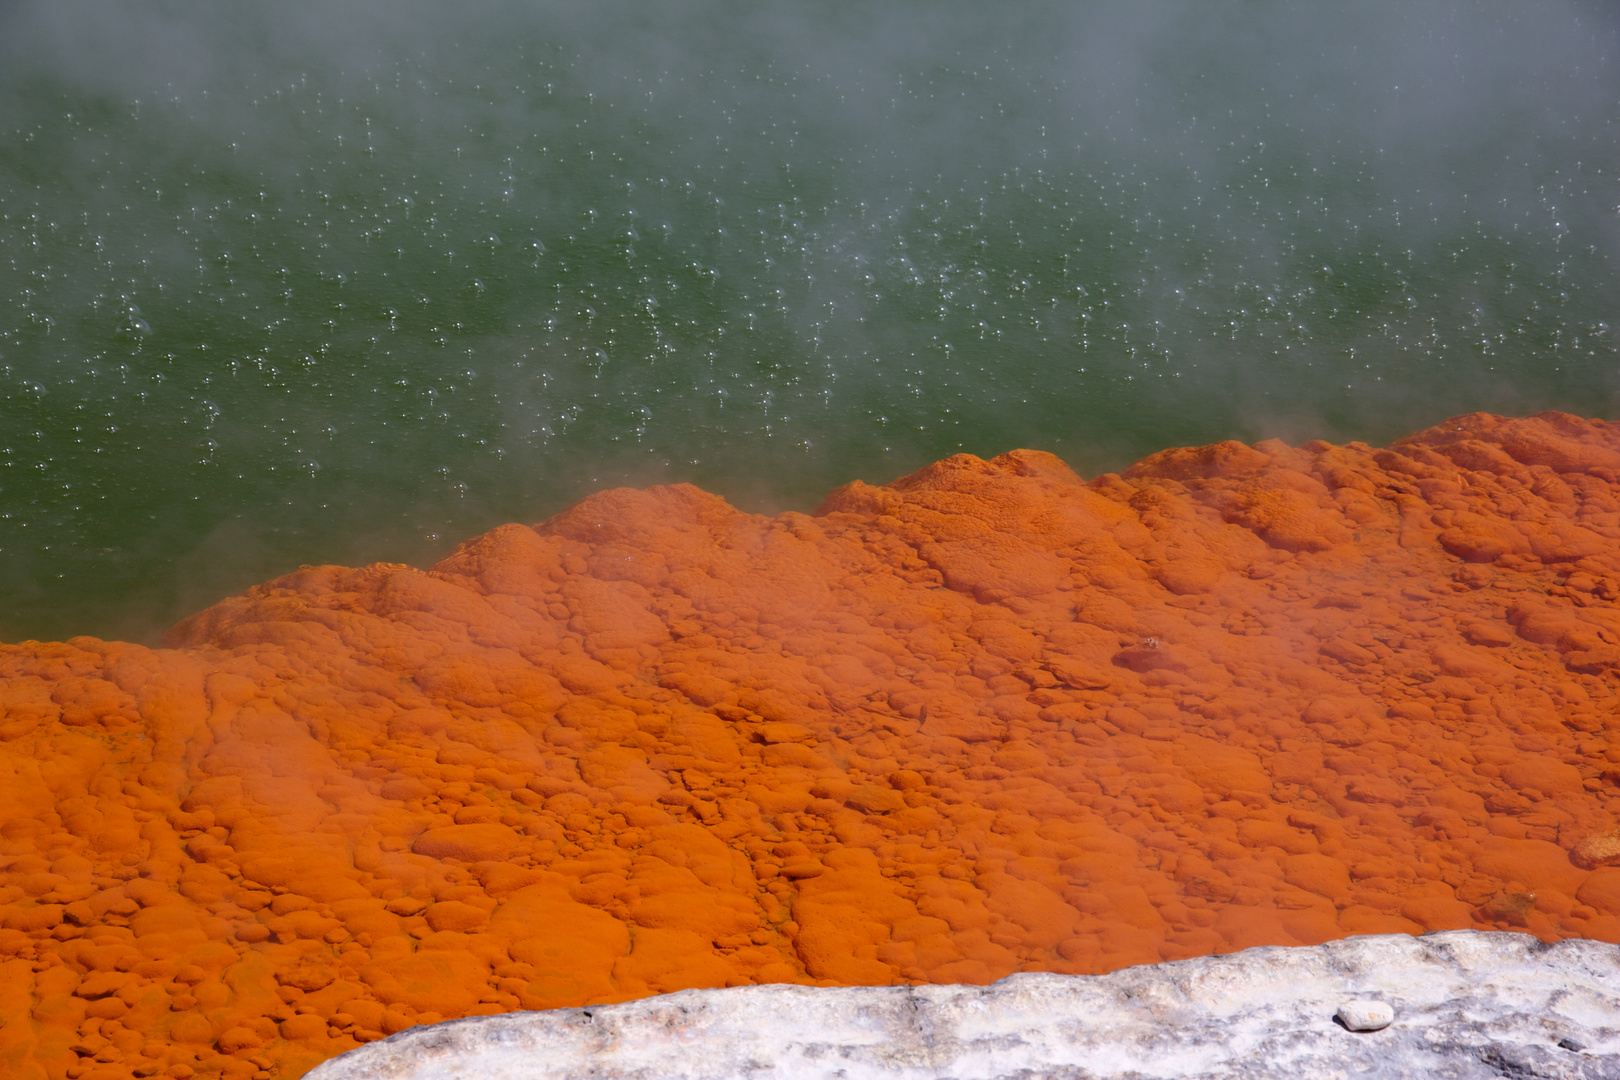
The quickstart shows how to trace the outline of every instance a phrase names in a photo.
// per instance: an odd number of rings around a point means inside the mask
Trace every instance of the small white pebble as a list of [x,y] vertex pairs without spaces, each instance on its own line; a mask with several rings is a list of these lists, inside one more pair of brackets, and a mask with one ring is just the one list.
[[1337,1011],[1336,1016],[1349,1030],[1359,1032],[1377,1031],[1388,1026],[1393,1022],[1394,1014],[1392,1007],[1388,1003],[1377,1001],[1358,1001],[1341,1004]]

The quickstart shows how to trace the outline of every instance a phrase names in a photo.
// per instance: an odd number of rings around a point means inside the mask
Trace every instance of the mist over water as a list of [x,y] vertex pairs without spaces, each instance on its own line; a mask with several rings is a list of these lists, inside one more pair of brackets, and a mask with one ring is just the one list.
[[1269,437],[1386,440],[1463,411],[1617,413],[1620,200],[1620,24],[1605,4],[1366,6],[1331,13],[1274,5],[1023,6],[784,4],[307,5],[53,2],[0,7],[0,639],[95,634],[143,639],[227,593],[308,562],[433,561],[456,542],[507,520],[537,521],[606,485],[692,481],[749,509],[811,508],[826,490],[856,477],[880,483],[956,451],[1053,450],[1088,476],[1169,445]]

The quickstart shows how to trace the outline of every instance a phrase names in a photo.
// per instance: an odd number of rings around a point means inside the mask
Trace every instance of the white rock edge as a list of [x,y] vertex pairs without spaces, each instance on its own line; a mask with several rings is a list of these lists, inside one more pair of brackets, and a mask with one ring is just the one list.
[[[697,1080],[710,1078],[888,1080],[989,1080],[1015,1076],[1171,1078],[1354,1077],[1620,1077],[1620,947],[1577,939],[1546,945],[1525,934],[1451,930],[1419,937],[1392,935],[1354,937],[1313,947],[1275,947],[1125,969],[1101,976],[1014,975],[987,986],[817,988],[786,984],[685,991],[614,1005],[470,1018],[414,1028],[332,1059],[307,1074],[307,1080],[546,1080],[557,1078]],[[1333,1020],[1337,1007],[1352,1000],[1378,1000],[1393,1006],[1396,1021],[1379,1032],[1355,1034]]]

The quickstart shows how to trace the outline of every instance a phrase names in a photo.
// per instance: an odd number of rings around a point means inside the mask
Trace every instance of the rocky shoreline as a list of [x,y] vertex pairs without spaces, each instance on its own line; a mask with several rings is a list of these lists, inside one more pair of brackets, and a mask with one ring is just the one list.
[[722,986],[983,986],[1019,972],[1085,976],[1266,946],[1309,947],[1351,936],[1469,929],[1620,943],[1620,424],[1550,413],[1530,418],[1461,416],[1390,446],[1241,443],[1173,449],[1087,482],[1050,454],[958,455],[880,487],[852,481],[811,514],[751,515],[691,486],[600,492],[545,523],[494,528],[434,566],[309,567],[226,600],[176,627],[164,649],[92,639],[0,645],[0,1072],[7,1080],[290,1079],[360,1046],[457,1018],[594,1006]]
[[[987,986],[813,988],[785,985],[685,991],[617,1005],[471,1018],[412,1029],[337,1058],[308,1073],[308,1080],[529,1080],[588,1076],[596,1080],[704,1080],[725,1077],[990,1080],[1003,1077],[1134,1078],[1140,1080],[1267,1080],[1286,1077],[1609,1078],[1620,1076],[1620,948],[1588,940],[1543,944],[1525,934],[1450,930],[1418,937],[1387,935],[1356,937],[1313,947],[1248,949],[1240,953],[1130,968],[1099,976],[1014,975]],[[1394,1010],[1394,1023],[1378,1032],[1352,1032],[1334,1014],[1349,1003],[1383,1002]]]

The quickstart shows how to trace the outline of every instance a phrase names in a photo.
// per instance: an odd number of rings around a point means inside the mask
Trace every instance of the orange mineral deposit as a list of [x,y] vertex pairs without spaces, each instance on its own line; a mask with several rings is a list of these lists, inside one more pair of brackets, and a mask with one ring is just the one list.
[[1481,927],[1620,940],[1620,427],[1549,412],[1529,419],[1466,415],[1390,446],[1263,443],[1170,450],[1086,483],[1048,453],[949,458],[883,487],[849,483],[813,513],[754,517],[690,486],[603,492],[536,528],[508,525],[465,544],[429,572],[398,565],[308,568],[225,601],[177,626],[163,650],[86,638],[0,647],[0,1073],[15,1080],[296,1076],[322,1059],[411,1025],[476,1014],[615,1001],[692,986],[989,981],[1016,971],[1091,972],[1266,944],[1309,944],[1353,934]]

